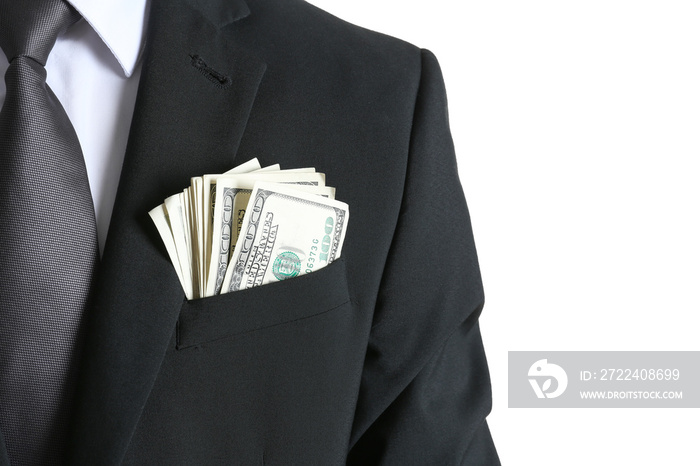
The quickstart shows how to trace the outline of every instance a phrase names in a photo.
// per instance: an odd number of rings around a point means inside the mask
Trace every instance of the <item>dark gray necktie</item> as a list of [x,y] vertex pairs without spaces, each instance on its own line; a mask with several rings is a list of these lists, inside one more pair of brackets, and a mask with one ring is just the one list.
[[79,14],[62,0],[0,0],[0,47],[11,63],[5,75],[6,98],[0,114],[0,430],[4,437],[12,465],[48,465],[62,462],[67,424],[70,418],[82,316],[87,305],[98,256],[95,217],[84,161],[77,136],[62,106],[46,83],[46,60],[57,38],[80,18]]

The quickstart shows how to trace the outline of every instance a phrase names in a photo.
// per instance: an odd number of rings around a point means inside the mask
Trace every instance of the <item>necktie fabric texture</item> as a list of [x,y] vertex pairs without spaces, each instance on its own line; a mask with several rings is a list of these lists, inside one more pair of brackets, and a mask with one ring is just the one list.
[[46,61],[57,37],[80,19],[80,15],[63,0],[0,0],[0,46],[10,64],[5,75],[6,99],[0,113],[0,431],[4,438],[12,466],[56,464],[63,462],[67,428],[70,418],[81,338],[82,318],[89,303],[92,284],[98,262],[98,250],[94,209],[80,144],[73,128],[61,104],[46,83]]

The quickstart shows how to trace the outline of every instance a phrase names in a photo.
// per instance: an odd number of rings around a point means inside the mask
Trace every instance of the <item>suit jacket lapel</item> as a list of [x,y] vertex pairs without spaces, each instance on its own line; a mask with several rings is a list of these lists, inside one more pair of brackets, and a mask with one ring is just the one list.
[[250,13],[242,0],[226,1],[174,0],[153,2],[143,69],[128,147],[95,294],[94,307],[86,318],[86,336],[76,414],[72,432],[70,464],[119,464],[122,460],[158,372],[174,331],[184,295],[157,233],[146,213],[168,196],[184,189],[191,176],[224,171],[232,166],[265,66],[260,60],[237,48],[231,33],[221,27]]

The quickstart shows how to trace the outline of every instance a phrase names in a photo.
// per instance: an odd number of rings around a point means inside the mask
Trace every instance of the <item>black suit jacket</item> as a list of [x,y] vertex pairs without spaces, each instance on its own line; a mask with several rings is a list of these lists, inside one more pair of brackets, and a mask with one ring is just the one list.
[[[449,128],[442,77],[435,56],[403,42],[347,24],[300,0],[168,0],[153,0],[144,64],[125,162],[95,294],[96,303],[87,316],[87,339],[83,353],[68,465],[343,465],[493,465],[499,462],[484,418],[492,407],[489,376],[477,320],[484,300],[467,209],[458,177]],[[148,211],[188,184],[190,176],[222,172],[253,157],[288,168],[312,166],[323,172],[352,213],[341,259],[312,274],[249,290],[187,302]]]

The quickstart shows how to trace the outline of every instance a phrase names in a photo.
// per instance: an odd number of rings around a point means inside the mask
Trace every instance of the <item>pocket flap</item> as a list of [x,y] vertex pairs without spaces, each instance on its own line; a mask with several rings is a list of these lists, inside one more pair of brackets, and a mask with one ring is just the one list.
[[180,312],[177,331],[177,348],[182,349],[252,331],[286,323],[324,313],[344,304],[350,300],[347,285],[345,262],[342,256],[327,266],[311,273],[279,282],[216,296],[184,302]]

